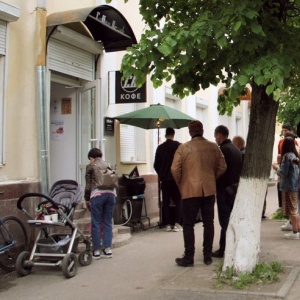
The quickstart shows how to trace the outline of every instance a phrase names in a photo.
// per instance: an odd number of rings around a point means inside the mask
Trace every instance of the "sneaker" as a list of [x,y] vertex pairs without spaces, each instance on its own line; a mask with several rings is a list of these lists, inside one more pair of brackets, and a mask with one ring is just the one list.
[[180,224],[176,223],[175,224],[173,228],[173,232],[176,232],[183,231],[182,226]]
[[94,250],[92,254],[92,258],[95,259],[100,259],[101,258],[100,254],[100,250]]
[[112,256],[112,252],[111,248],[107,248],[103,249],[100,256],[102,257],[100,258],[112,258],[113,254]]
[[172,227],[169,225],[167,225],[164,229],[165,231],[170,232],[172,231]]
[[298,232],[296,233],[291,232],[287,234],[284,234],[284,238],[294,240],[299,240],[299,234]]
[[287,221],[284,225],[281,226],[281,230],[284,231],[292,231],[292,226],[290,222],[291,221]]

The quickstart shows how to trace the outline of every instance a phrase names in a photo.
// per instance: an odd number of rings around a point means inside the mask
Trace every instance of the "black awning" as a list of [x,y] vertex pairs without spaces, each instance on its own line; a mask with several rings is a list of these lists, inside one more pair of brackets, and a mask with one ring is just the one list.
[[[133,44],[137,43],[135,36],[129,24],[123,15],[119,11],[112,7],[107,5],[103,5],[96,7],[92,7],[73,10],[54,13],[47,17],[47,27],[51,27],[61,25],[63,25],[83,34],[86,29],[88,36],[92,37],[96,41],[102,43],[106,52],[112,52],[124,50]],[[81,29],[85,26],[85,30]]]

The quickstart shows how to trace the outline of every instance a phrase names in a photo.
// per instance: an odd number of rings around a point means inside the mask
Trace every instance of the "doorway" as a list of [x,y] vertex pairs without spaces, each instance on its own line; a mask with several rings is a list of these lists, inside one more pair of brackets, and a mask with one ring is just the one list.
[[[51,82],[50,95],[50,135],[49,140],[50,156],[50,187],[58,180],[70,179],[75,180],[81,185],[85,185],[85,170],[86,166],[89,162],[87,156],[88,151],[93,147],[99,147],[99,129],[97,119],[100,119],[99,114],[97,101],[100,101],[97,85],[98,80],[84,84],[82,87],[72,87],[57,83]],[[65,109],[68,104],[70,105],[69,109]]]

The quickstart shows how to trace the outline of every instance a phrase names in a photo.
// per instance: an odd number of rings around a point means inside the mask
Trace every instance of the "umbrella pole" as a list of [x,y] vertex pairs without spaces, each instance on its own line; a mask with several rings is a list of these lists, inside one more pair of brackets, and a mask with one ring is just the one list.
[[158,147],[159,143],[159,127],[160,125],[158,120],[157,125],[158,131],[158,133],[157,137],[158,135],[157,145]]
[[[161,192],[161,184],[159,176],[158,177],[158,200],[159,216],[159,220],[158,225],[160,229],[162,226],[162,209]],[[157,147],[159,144],[159,133],[160,125],[160,121],[161,120],[157,119],[158,138],[157,143]]]

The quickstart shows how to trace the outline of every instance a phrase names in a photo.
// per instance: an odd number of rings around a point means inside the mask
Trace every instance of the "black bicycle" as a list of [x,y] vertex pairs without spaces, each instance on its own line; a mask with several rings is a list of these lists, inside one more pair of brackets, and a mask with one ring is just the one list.
[[21,220],[14,216],[6,216],[0,220],[0,268],[5,271],[10,272],[15,270],[16,262],[18,256],[22,251],[26,251],[28,248],[28,236],[25,228]]

